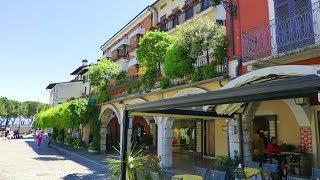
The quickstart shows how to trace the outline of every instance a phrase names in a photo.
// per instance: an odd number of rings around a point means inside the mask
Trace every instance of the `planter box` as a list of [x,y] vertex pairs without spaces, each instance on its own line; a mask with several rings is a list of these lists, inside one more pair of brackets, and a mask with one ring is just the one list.
[[74,146],[74,148],[81,149],[84,147],[80,147]]
[[99,150],[94,150],[88,149],[89,154],[90,153],[94,153],[95,154],[99,153]]

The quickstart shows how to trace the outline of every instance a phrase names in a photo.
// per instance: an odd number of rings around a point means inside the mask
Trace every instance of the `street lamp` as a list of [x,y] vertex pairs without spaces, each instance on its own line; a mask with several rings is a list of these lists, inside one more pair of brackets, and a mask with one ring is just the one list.
[[296,104],[301,106],[309,104],[308,103],[309,98],[307,97],[301,97],[299,98],[294,98]]

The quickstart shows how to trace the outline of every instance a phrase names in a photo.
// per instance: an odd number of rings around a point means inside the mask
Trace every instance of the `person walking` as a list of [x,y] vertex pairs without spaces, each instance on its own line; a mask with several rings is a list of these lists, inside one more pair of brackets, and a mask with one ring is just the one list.
[[38,137],[37,143],[37,147],[40,148],[40,147],[43,137],[44,132],[40,129],[40,131]]
[[47,131],[48,135],[48,145],[52,144],[51,143],[52,136],[53,132],[53,128],[51,127],[50,129],[49,127]]

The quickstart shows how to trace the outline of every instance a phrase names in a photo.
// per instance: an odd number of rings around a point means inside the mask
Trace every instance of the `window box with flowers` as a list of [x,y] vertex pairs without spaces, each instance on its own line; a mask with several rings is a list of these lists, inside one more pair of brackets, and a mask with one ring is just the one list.
[[199,0],[192,0],[192,4],[198,4],[199,2]]
[[187,10],[189,8],[189,4],[185,4],[182,6],[182,10]]
[[181,9],[176,9],[174,13],[176,14],[174,15],[179,15],[181,13]]

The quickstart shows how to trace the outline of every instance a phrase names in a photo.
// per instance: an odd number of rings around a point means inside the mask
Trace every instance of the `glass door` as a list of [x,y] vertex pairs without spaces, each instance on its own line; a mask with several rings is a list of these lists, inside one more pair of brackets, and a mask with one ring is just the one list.
[[204,142],[204,152],[203,156],[206,157],[214,157],[215,155],[215,121],[213,120],[205,120],[204,123]]

